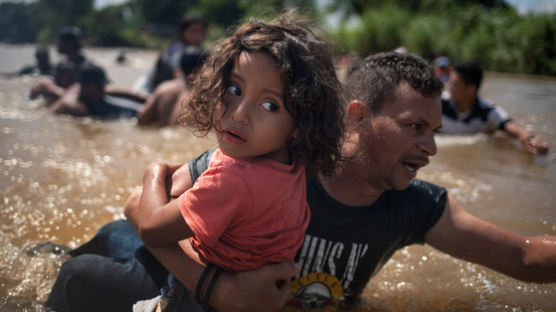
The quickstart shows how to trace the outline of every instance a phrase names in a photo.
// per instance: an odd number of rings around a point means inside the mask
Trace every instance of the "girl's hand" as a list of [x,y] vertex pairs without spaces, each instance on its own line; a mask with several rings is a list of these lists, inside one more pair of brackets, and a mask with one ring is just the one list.
[[180,213],[177,201],[171,201],[168,195],[169,191],[168,178],[181,166],[176,164],[158,163],[153,163],[146,168],[144,175],[142,189],[134,192],[128,200],[124,209],[124,213],[145,245],[151,247],[156,247],[165,246],[169,244],[175,244],[178,240],[189,237],[192,235],[190,230]]
[[171,198],[176,198],[192,187],[192,183],[190,175],[189,168],[188,164],[184,164],[175,171],[169,179],[170,181],[170,192],[169,194]]

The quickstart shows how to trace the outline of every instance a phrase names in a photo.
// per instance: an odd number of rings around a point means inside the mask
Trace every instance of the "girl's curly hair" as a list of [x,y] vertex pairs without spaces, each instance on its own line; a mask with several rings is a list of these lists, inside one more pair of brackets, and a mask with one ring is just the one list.
[[182,125],[193,127],[194,132],[203,136],[213,129],[221,116],[217,116],[217,105],[227,105],[223,100],[233,66],[241,52],[262,52],[272,57],[281,71],[284,84],[284,103],[298,130],[298,135],[289,142],[289,150],[292,156],[306,167],[308,174],[320,173],[328,175],[333,173],[341,156],[341,140],[344,128],[343,122],[344,110],[341,98],[341,86],[336,76],[331,52],[327,43],[315,35],[306,25],[302,19],[285,14],[270,22],[251,19],[236,29],[231,36],[216,44],[207,60],[195,78],[195,83],[189,103],[189,109],[184,110],[179,120]]

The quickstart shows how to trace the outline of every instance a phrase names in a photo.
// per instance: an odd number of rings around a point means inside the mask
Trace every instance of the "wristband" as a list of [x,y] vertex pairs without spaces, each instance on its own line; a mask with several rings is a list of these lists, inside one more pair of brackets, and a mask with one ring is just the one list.
[[209,310],[209,302],[210,296],[214,287],[216,281],[221,271],[222,270],[218,267],[216,267],[210,281],[205,294],[204,301],[204,310],[208,312]]
[[202,304],[201,297],[201,293],[202,285],[208,274],[214,265],[211,263],[209,263],[205,268],[202,273],[197,283],[195,291],[195,295],[197,300],[200,304]]

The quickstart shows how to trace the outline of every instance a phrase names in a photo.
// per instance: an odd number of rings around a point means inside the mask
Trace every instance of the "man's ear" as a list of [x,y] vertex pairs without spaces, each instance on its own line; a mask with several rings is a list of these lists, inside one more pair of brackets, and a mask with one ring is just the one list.
[[366,104],[359,100],[354,100],[348,104],[347,109],[347,121],[348,125],[354,125],[360,123],[368,114],[368,109]]

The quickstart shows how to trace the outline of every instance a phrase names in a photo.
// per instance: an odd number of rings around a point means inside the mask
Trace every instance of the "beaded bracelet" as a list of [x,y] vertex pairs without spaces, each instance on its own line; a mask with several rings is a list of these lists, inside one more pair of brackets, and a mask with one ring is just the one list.
[[204,302],[204,310],[208,312],[209,310],[209,302],[210,296],[214,287],[216,281],[221,271],[222,270],[218,267],[216,267],[212,277],[210,281],[207,289],[205,293]]
[[197,283],[195,291],[195,295],[197,300],[200,304],[202,304],[201,297],[201,292],[202,286],[209,272],[212,268],[214,265],[211,263],[209,263],[205,268],[202,273]]

